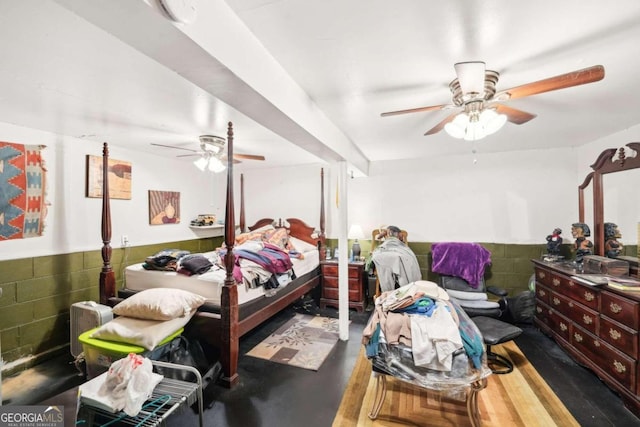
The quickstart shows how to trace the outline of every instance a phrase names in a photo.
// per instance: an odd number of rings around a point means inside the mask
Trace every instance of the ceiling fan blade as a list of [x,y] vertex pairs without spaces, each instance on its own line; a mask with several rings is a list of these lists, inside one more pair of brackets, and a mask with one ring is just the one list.
[[521,110],[520,110],[509,107],[501,104],[496,104],[496,111],[497,113],[506,115],[509,122],[520,125],[529,121],[538,116]]
[[233,157],[236,159],[256,160],[259,160],[264,161],[265,157],[261,155],[242,154],[238,153],[234,153]]
[[424,134],[425,136],[432,135],[439,132],[444,129],[445,125],[450,122],[454,120],[454,119],[459,113],[460,112],[456,112],[451,114],[435,126],[429,130]]
[[454,66],[460,87],[464,94],[480,94],[484,93],[485,81],[485,75],[486,67],[484,62],[478,61],[471,61],[469,62],[463,62],[454,64]]
[[603,79],[605,74],[603,65],[596,65],[587,68],[526,84],[502,91],[493,98],[495,99],[502,100],[519,98],[571,87],[595,82]]
[[189,151],[196,153],[198,152],[198,150],[190,149],[191,148],[186,148],[175,146],[166,145],[154,143],[151,143],[150,145],[163,147],[167,148],[178,149],[182,150]]
[[439,110],[449,108],[454,106],[450,105],[442,105],[423,107],[414,108],[410,109],[394,111],[381,113],[381,116],[384,117],[403,114],[419,112],[424,112],[428,111]]
[[194,154],[190,154],[178,155],[175,157],[187,157],[200,156],[203,154],[201,153],[197,153],[197,152]]

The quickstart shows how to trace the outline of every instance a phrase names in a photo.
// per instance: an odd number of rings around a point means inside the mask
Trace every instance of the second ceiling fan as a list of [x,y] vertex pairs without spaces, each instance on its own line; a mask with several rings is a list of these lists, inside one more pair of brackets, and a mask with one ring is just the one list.
[[496,86],[499,79],[499,73],[492,70],[486,70],[484,62],[478,61],[456,63],[454,66],[457,77],[448,85],[453,95],[451,104],[447,104],[421,107],[381,113],[382,117],[411,113],[433,111],[456,108],[456,112],[452,113],[424,134],[431,135],[439,132],[444,129],[452,136],[471,140],[478,139],[496,131],[507,121],[516,124],[522,124],[534,119],[536,115],[501,104],[510,100],[595,82],[604,79],[604,68],[601,64],[533,82],[497,92]]
[[[213,135],[201,135],[198,137],[200,145],[200,150],[178,146],[167,145],[154,143],[150,145],[187,151],[191,152],[191,154],[184,154],[178,155],[175,157],[188,157],[197,156],[209,158],[213,157],[222,160],[226,160],[226,153],[225,148],[226,142],[225,138]],[[259,155],[235,153],[233,155],[234,163],[239,163],[243,160],[253,160],[264,161],[266,156]]]

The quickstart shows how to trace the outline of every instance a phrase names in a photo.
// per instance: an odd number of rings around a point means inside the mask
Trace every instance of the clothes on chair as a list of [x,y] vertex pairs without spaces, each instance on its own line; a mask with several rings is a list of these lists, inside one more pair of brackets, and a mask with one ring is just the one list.
[[374,250],[371,256],[372,261],[375,265],[376,271],[380,285],[381,291],[390,291],[396,288],[396,286],[403,286],[407,284],[421,279],[421,271],[416,257],[412,250],[404,243],[396,238],[388,238]]
[[[363,333],[363,343],[367,348],[367,355],[376,355],[376,341],[383,340],[391,345],[402,344],[411,347],[415,366],[440,371],[451,371],[454,353],[465,347],[459,329],[459,312],[449,301],[448,294],[434,282],[424,281],[415,281],[393,291],[384,292],[376,299],[374,313]],[[423,306],[425,310],[418,310]]]
[[491,264],[491,255],[489,251],[477,243],[451,242],[441,242],[432,244],[432,252],[433,260],[432,271],[441,274],[460,277],[464,279],[474,288],[478,288],[483,280],[486,267]]

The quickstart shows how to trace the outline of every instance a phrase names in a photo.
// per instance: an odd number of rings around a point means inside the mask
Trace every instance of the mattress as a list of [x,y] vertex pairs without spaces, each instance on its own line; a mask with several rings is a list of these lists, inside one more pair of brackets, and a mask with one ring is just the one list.
[[[125,268],[125,290],[139,291],[151,288],[176,288],[186,290],[201,295],[206,298],[206,305],[220,306],[221,291],[226,275],[225,269],[216,266],[204,274],[189,276],[171,271],[165,271],[145,270],[142,266],[142,262]],[[319,263],[319,252],[315,249],[304,253],[304,259],[292,258],[293,270],[297,278],[317,269]],[[251,288],[244,285],[238,285],[237,289],[239,306],[266,295],[263,287]],[[279,285],[277,294],[287,285]]]

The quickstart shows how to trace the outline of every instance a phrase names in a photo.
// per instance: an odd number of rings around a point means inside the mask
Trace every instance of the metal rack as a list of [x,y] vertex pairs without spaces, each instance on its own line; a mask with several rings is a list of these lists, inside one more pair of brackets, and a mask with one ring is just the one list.
[[128,425],[138,427],[147,427],[163,425],[167,418],[183,406],[190,406],[197,402],[199,415],[199,426],[203,427],[202,377],[199,371],[194,367],[152,360],[152,364],[156,367],[191,372],[195,377],[197,382],[190,382],[168,378],[164,378],[153,391],[152,395],[143,406],[141,411],[134,417],[127,416],[124,412],[113,413],[97,407],[81,404],[78,411],[77,426],[98,426],[103,427]]

